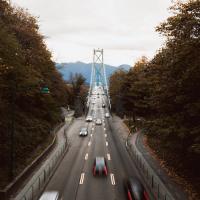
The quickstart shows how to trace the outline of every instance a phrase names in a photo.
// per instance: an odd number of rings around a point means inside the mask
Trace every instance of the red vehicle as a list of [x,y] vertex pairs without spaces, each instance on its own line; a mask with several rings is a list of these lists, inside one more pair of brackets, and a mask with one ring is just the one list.
[[96,157],[93,165],[93,174],[94,176],[99,175],[103,175],[107,176],[108,172],[107,163],[104,157]]
[[149,198],[148,194],[145,189],[141,182],[140,182],[138,178],[134,177],[130,178],[126,180],[125,181],[125,190],[127,195],[127,199],[130,200],[149,200]]

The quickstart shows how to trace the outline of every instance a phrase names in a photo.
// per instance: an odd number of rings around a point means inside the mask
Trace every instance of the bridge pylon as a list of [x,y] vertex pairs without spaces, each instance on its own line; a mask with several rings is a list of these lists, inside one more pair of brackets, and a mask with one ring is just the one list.
[[109,92],[108,87],[106,73],[104,62],[104,57],[103,53],[104,53],[103,49],[94,49],[93,52],[93,58],[92,69],[91,73],[90,84],[89,97],[90,97],[95,86],[101,86],[103,89],[104,93],[107,97],[109,108],[111,108],[110,100],[109,96]]

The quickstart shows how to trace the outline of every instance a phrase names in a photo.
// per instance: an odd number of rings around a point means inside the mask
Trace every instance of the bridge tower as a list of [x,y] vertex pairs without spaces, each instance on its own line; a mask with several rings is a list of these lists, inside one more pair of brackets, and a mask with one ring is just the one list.
[[104,93],[107,97],[108,102],[107,102],[109,107],[111,108],[111,106],[109,96],[109,92],[108,87],[106,74],[104,62],[103,49],[94,49],[93,52],[93,61],[91,75],[90,84],[89,97],[91,96],[93,88],[96,86],[101,86],[103,89]]

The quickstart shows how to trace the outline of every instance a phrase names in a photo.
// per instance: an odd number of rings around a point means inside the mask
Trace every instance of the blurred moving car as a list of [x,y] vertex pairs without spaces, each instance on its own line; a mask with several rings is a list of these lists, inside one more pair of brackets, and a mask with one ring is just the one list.
[[92,120],[92,116],[87,116],[86,120],[87,122],[91,122]]
[[87,136],[88,134],[87,128],[82,128],[80,131],[79,136]]
[[61,200],[59,198],[59,192],[55,191],[47,191],[46,193],[45,191],[39,199],[40,200],[59,200],[57,199]]
[[140,182],[138,178],[134,177],[133,177],[131,178],[130,178],[126,180],[125,181],[125,190],[127,194],[128,200],[149,200],[149,198],[148,194],[145,189],[141,182]]
[[101,119],[97,119],[96,121],[96,125],[101,125],[102,123]]
[[109,113],[105,113],[105,117],[108,118],[110,117]]
[[105,108],[105,104],[103,102],[102,107],[103,108]]
[[104,157],[96,157],[94,162],[93,169],[93,174],[94,176],[99,175],[103,175],[107,176],[108,172],[107,163]]

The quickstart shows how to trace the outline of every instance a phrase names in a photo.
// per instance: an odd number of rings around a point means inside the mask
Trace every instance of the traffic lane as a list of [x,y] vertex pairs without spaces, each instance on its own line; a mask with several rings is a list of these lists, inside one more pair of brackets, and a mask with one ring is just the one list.
[[[96,126],[95,128],[94,135],[91,146],[88,153],[88,159],[85,163],[82,173],[82,176],[84,173],[84,177],[83,180],[79,186],[78,190],[77,197],[76,199],[85,200],[91,200],[95,199],[100,200],[112,200],[116,199],[115,194],[114,188],[111,182],[110,176],[110,172],[108,171],[109,173],[107,177],[94,177],[92,173],[92,171],[94,160],[96,156],[101,156],[106,157],[107,153],[107,147],[105,141],[104,132],[102,128],[102,126]],[[81,176],[80,179],[81,181]]]
[[70,146],[68,151],[61,162],[54,174],[47,185],[45,189],[45,191],[53,191],[51,190],[59,191],[60,195],[65,199],[75,199],[76,192],[79,179],[78,173],[79,175],[81,172],[81,166],[83,166],[84,162],[83,156],[85,151],[87,147],[89,137],[82,138],[77,135],[79,135],[80,127],[85,123],[84,121],[80,122],[82,120],[75,120],[68,132],[72,139],[73,137],[73,142],[70,143]]
[[[124,188],[123,185],[124,179],[135,176],[136,177],[139,179],[146,189],[149,195],[150,199],[154,199],[153,196],[153,194],[151,194],[150,189],[144,180],[141,174],[141,173],[130,156],[126,149],[125,144],[126,141],[125,140],[120,132],[119,128],[114,126],[113,122],[112,124],[112,119],[108,119],[106,123],[107,124],[107,128],[109,132],[108,137],[109,142],[110,140],[111,145],[109,146],[112,157],[112,159],[113,163],[117,164],[118,162],[117,168],[118,166],[118,173],[115,175],[117,176],[116,179],[118,179],[120,184],[119,183],[118,190],[120,192],[124,192]],[[120,164],[119,162],[120,159]]]
[[113,141],[112,133],[108,127],[107,124],[106,120],[105,119],[106,124],[105,128],[106,128],[105,134],[107,139],[108,145],[109,158],[111,162],[111,168],[112,172],[115,176],[116,188],[115,192],[117,197],[117,199],[124,200],[128,199],[127,198],[124,188],[124,182],[125,178],[126,178],[133,174],[132,167],[130,163],[129,163],[130,161],[127,162],[127,152],[123,152],[123,150],[121,150],[121,145],[119,148],[114,139]]

